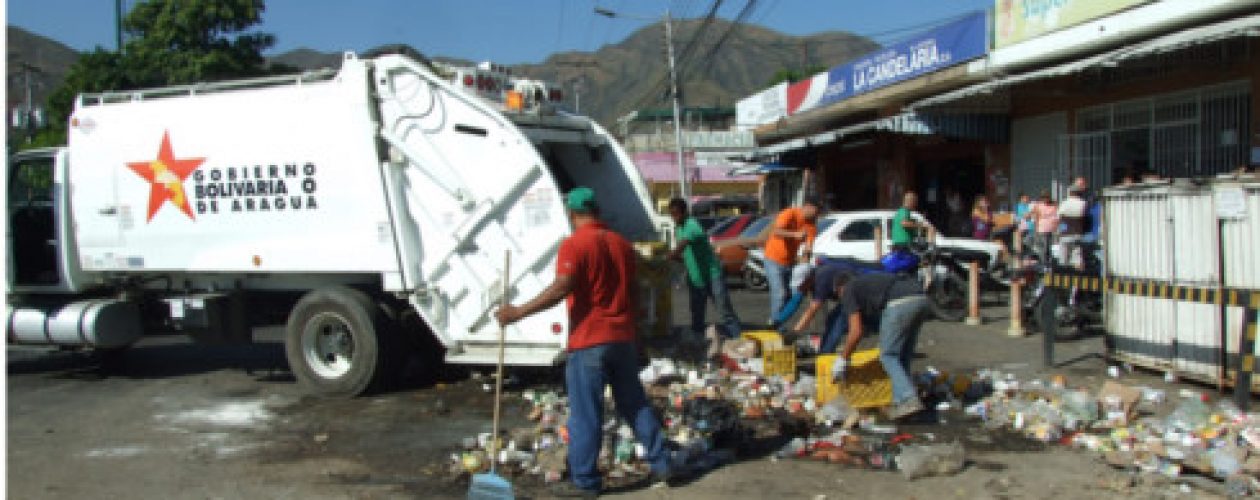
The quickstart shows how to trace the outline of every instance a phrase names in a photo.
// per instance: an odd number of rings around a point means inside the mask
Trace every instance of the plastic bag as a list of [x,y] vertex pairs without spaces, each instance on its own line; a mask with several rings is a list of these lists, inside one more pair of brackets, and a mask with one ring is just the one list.
[[952,475],[961,471],[965,464],[966,456],[965,450],[961,443],[956,441],[948,444],[924,445],[911,445],[903,447],[902,451],[897,457],[897,467],[906,479],[912,480],[917,478],[944,475]]

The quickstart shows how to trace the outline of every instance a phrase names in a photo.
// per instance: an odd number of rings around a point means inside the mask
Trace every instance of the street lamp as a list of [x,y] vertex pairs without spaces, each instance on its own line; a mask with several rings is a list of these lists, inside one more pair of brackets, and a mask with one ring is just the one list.
[[[672,38],[672,19],[667,8],[663,17],[665,28],[668,64],[670,77],[672,109],[676,146],[676,159],[679,176],[679,188],[680,196],[685,200],[690,201],[690,193],[683,151],[680,116],[680,107],[677,76],[675,64],[674,44]],[[595,14],[610,18],[623,18],[647,21],[656,21],[652,17],[629,15],[596,6],[594,10]]]

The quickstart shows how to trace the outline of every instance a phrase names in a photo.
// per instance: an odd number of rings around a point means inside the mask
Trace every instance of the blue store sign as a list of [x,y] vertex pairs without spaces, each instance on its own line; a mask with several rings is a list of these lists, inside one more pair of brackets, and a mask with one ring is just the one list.
[[810,107],[823,106],[918,76],[956,65],[984,56],[988,47],[987,13],[978,11],[950,23],[919,34],[830,70],[826,89],[817,103]]

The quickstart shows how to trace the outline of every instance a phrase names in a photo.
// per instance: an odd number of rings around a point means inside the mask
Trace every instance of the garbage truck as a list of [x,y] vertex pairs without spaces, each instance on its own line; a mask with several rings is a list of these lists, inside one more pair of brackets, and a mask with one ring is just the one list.
[[[339,68],[300,74],[147,90],[80,95],[69,121],[67,146],[21,152],[11,156],[8,169],[7,258],[7,341],[11,344],[44,345],[114,352],[129,347],[147,332],[180,331],[202,342],[250,342],[254,325],[285,323],[285,352],[295,379],[317,394],[353,396],[386,384],[408,363],[492,364],[497,361],[499,327],[493,318],[506,280],[510,300],[532,297],[552,282],[558,245],[572,230],[562,200],[568,189],[581,185],[595,189],[605,222],[646,249],[668,233],[668,221],[654,213],[644,181],[615,139],[591,119],[509,97],[503,103],[463,89],[417,53],[405,53],[345,54]],[[548,366],[561,361],[570,327],[563,304],[506,328],[505,359],[510,366]],[[510,275],[504,276],[505,254],[510,254]]]

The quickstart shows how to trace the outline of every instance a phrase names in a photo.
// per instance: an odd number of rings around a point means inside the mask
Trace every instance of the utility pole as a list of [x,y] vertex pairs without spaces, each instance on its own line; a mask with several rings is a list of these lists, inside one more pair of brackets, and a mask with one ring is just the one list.
[[676,145],[676,159],[679,172],[679,186],[680,196],[689,203],[691,199],[682,140],[679,95],[672,30],[672,20],[668,8],[665,13],[664,19],[671,86],[671,96]]
[[116,44],[117,52],[122,53],[123,49],[122,24],[122,14],[123,10],[122,3],[123,0],[115,0],[115,20]]
[[[669,70],[672,107],[676,146],[676,158],[679,175],[679,195],[684,199],[690,201],[690,192],[682,140],[681,125],[680,101],[678,88],[679,84],[677,76],[672,29],[672,18],[668,9],[664,13],[663,21],[665,29],[667,56]],[[595,7],[594,12],[599,15],[611,18],[619,17],[651,21],[655,19],[617,13],[601,7]]]
[[40,69],[24,61],[10,61],[10,65],[14,66],[22,72],[24,92],[24,102],[14,112],[12,127],[16,129],[21,129],[25,134],[27,143],[32,141],[37,128],[43,125],[43,111],[42,106],[35,106],[33,95],[33,87],[39,83],[32,81],[32,73],[42,73]]
[[580,101],[580,97],[581,93],[584,89],[587,76],[584,68],[599,66],[598,62],[593,60],[573,60],[571,61],[557,61],[557,65],[576,68],[582,73],[577,76],[567,80],[574,90],[575,100],[575,112],[581,114]]

